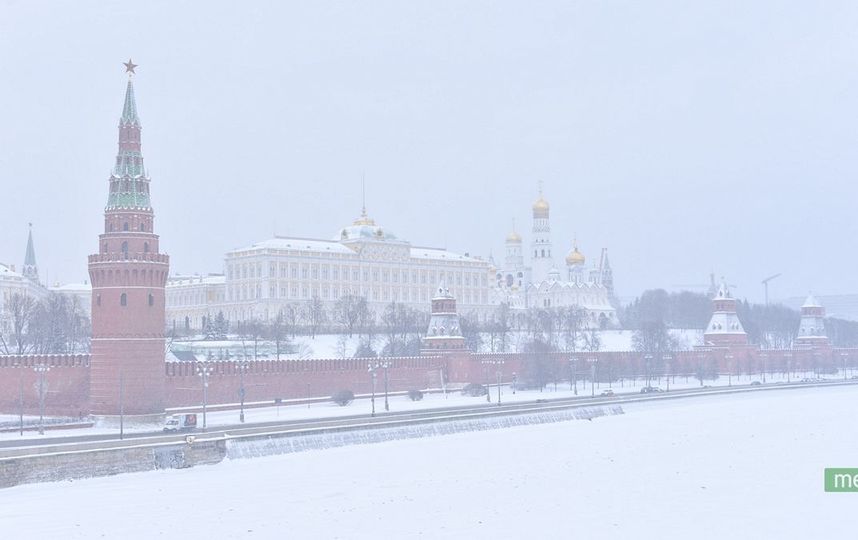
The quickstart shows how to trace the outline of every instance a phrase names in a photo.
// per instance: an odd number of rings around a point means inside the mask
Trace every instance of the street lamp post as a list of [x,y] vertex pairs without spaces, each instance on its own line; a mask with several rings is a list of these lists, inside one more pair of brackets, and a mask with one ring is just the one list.
[[790,373],[791,369],[791,363],[792,353],[788,352],[787,352],[783,355],[784,357],[787,376],[787,382],[790,383],[791,381],[791,377]]
[[[18,404],[19,418],[20,436],[23,436],[24,432],[24,423],[23,418],[24,402],[23,370],[21,369],[19,372],[19,402]],[[21,368],[22,367],[19,361],[16,360],[15,367]]]
[[207,430],[207,389],[209,385],[209,377],[214,370],[213,366],[209,365],[205,360],[197,363],[196,370],[197,368],[197,374],[200,376],[203,390],[203,430]]
[[728,386],[732,386],[732,365],[733,355],[729,354],[726,354],[724,358],[727,362],[728,378]]
[[492,366],[497,366],[496,372],[498,399],[498,405],[501,405],[501,387],[500,389],[502,373],[500,366],[504,365],[504,361],[499,359],[486,359],[481,361],[484,371],[484,381],[486,384],[486,390],[487,402],[491,403],[490,395],[491,395],[489,383],[489,377],[488,373]]
[[840,354],[843,361],[843,377],[844,381],[847,380],[847,372],[846,368],[847,362],[848,353],[845,352],[841,352]]
[[246,393],[244,378],[245,373],[249,366],[249,365],[246,359],[242,359],[239,363],[238,366],[240,378],[240,386],[239,390],[240,404],[240,422],[243,423],[245,422],[245,412],[244,408]]
[[670,392],[670,375],[672,371],[670,368],[670,361],[672,360],[672,356],[668,354],[663,355],[663,360],[665,363],[665,370],[666,388],[666,392]]
[[47,372],[50,371],[50,367],[44,364],[40,364],[33,367],[34,371],[38,374],[39,405],[40,415],[38,434],[44,435],[44,422],[45,400],[45,380]]
[[591,397],[595,397],[595,387],[596,369],[596,365],[599,359],[595,357],[591,357],[586,360],[591,366]]
[[761,361],[762,375],[762,381],[765,385],[766,381],[766,372],[767,362],[766,362],[768,354],[764,352],[760,354]]
[[644,357],[645,363],[645,367],[647,383],[647,387],[651,387],[651,380],[650,371],[651,361],[653,357],[651,354],[645,354]]
[[385,394],[384,403],[385,411],[389,411],[388,389],[389,383],[389,378],[388,371],[392,364],[388,361],[384,361],[380,364],[384,371],[384,390]]
[[120,418],[120,440],[124,439],[124,370],[120,370],[119,389],[119,396]]
[[376,378],[376,371],[379,367],[378,363],[374,364],[371,361],[368,365],[368,371],[371,377],[371,416],[374,417],[375,415],[375,400]]
[[512,372],[512,392],[514,396],[516,394],[516,390],[517,376],[516,372]]
[[481,362],[482,368],[482,372],[484,385],[486,390],[486,399],[489,404],[491,402],[490,391],[490,387],[488,379],[488,371],[489,367],[488,367],[491,362],[490,360],[482,360]]
[[578,395],[577,384],[577,368],[578,358],[574,356],[569,360],[570,364],[571,376],[570,381],[571,389],[576,397]]

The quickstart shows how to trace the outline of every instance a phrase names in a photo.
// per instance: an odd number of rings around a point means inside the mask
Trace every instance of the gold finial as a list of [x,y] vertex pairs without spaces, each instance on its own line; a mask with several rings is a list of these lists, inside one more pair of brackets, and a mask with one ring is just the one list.
[[136,74],[135,69],[138,65],[133,63],[132,59],[130,58],[129,57],[129,61],[122,64],[124,65],[126,69],[126,73],[129,73],[129,77],[132,75]]

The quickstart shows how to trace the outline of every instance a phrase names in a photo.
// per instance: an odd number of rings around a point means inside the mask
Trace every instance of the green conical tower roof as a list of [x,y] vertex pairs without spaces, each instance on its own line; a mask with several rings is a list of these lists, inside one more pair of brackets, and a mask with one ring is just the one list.
[[23,267],[23,275],[38,282],[38,270],[36,260],[33,238],[32,231],[32,224],[30,222],[29,227],[28,239]]
[[137,111],[133,82],[129,76],[119,126],[119,150],[110,180],[110,191],[106,209],[110,210],[121,209],[134,209],[151,210],[149,191],[149,179],[144,167],[141,149],[141,125]]
[[123,109],[121,119],[121,123],[131,123],[140,126],[139,118],[137,112],[135,96],[132,80],[129,78],[127,85]]

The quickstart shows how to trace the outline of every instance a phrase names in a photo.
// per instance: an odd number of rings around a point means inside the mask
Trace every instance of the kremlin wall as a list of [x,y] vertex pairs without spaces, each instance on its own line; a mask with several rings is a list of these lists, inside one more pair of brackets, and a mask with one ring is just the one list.
[[[802,329],[793,349],[764,350],[749,344],[735,314],[734,305],[723,286],[713,303],[715,310],[705,337],[707,345],[690,350],[672,351],[659,363],[642,352],[624,351],[531,354],[519,353],[473,353],[465,348],[457,327],[455,301],[443,287],[433,302],[433,313],[422,356],[376,358],[242,361],[238,360],[204,362],[212,368],[207,391],[209,405],[238,403],[243,382],[246,403],[326,398],[339,390],[348,389],[358,395],[372,392],[372,379],[367,369],[370,362],[389,361],[388,382],[390,392],[403,392],[411,389],[456,391],[468,383],[494,384],[499,370],[504,385],[516,380],[520,386],[535,362],[540,362],[546,372],[557,374],[557,382],[569,384],[574,369],[577,382],[590,381],[590,359],[595,359],[595,381],[629,385],[628,379],[636,379],[638,386],[647,375],[647,361],[654,363],[649,373],[654,378],[670,373],[675,379],[686,378],[696,380],[699,374],[706,374],[701,384],[715,377],[755,375],[758,380],[763,369],[767,374],[794,373],[796,379],[804,377],[804,373],[831,373],[839,369],[858,367],[858,348],[833,348],[815,325],[825,311],[810,298],[803,308]],[[48,415],[79,417],[94,413],[90,398],[92,378],[98,376],[91,368],[90,355],[0,356],[0,412],[7,414],[38,414],[38,376],[31,367],[47,364],[45,410]],[[165,408],[200,406],[202,402],[202,382],[197,373],[198,362],[161,362]],[[145,395],[127,394],[123,406],[127,411],[151,409],[152,399]],[[383,375],[378,373],[376,392],[383,393]],[[111,392],[119,403],[119,384]]]

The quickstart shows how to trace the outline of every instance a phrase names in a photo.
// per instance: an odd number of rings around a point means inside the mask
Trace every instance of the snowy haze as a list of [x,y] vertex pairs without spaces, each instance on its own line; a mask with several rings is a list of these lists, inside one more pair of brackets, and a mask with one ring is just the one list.
[[857,232],[851,209],[856,199],[856,101],[858,4],[850,2],[386,2],[230,5],[226,3],[0,2],[0,228],[0,260],[21,266],[28,220],[33,222],[40,273],[52,282],[86,279],[86,255],[96,250],[125,84],[122,63],[131,56],[139,66],[135,85],[143,127],[143,151],[151,176],[157,231],[177,273],[221,271],[223,252],[277,234],[328,238],[360,212],[360,175],[366,174],[368,211],[381,224],[412,242],[502,258],[502,243],[513,217],[529,243],[530,207],[541,179],[551,205],[554,248],[559,263],[577,233],[581,250],[593,260],[602,246],[609,248],[619,295],[628,297],[648,288],[705,282],[711,269],[739,286],[738,295],[760,300],[762,277],[784,272],[771,286],[772,297],[800,296],[811,288],[822,294],[854,292],[854,254],[842,245]]

